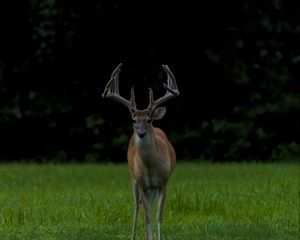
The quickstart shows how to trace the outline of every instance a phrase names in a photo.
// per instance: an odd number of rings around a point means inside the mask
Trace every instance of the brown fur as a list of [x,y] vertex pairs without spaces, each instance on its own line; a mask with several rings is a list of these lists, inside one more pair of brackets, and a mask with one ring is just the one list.
[[139,211],[139,203],[142,202],[144,207],[145,220],[147,231],[147,240],[152,240],[151,217],[151,205],[154,198],[158,195],[157,221],[158,225],[158,239],[161,240],[161,229],[163,209],[166,193],[166,188],[168,180],[176,164],[176,156],[174,148],[163,131],[158,128],[154,128],[151,123],[148,129],[147,134],[149,141],[147,145],[142,147],[136,143],[136,132],[134,132],[130,140],[128,148],[128,164],[132,178],[134,198],[135,198],[135,203],[134,218],[132,232],[132,240],[136,240],[136,235],[137,215]]
[[[153,133],[156,154],[153,158],[146,162],[141,158],[139,154],[139,150],[135,143],[134,134],[132,136],[129,143],[127,156],[128,160],[128,164],[132,178],[134,178],[138,185],[144,189],[151,188],[161,188],[165,187],[166,183],[174,168],[176,163],[176,156],[175,151],[172,145],[168,139],[165,133],[159,128],[153,127],[152,135]],[[144,178],[155,173],[162,178],[161,185],[155,186],[147,185]],[[160,157],[165,155],[169,156],[166,158]]]

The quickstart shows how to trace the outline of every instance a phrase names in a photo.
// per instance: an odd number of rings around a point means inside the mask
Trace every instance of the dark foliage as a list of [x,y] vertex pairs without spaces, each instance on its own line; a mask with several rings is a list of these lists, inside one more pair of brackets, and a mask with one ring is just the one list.
[[175,146],[179,159],[191,159],[201,157],[218,161],[251,159],[272,160],[299,155],[300,117],[300,88],[299,79],[300,47],[300,5],[280,0],[254,2],[245,0],[225,2],[210,1],[195,5],[187,2],[171,3],[149,3],[114,1],[85,1],[34,0],[28,1],[9,0],[0,2],[0,117],[1,147],[0,156],[1,160],[33,158],[40,160],[57,158],[63,161],[74,159],[81,161],[126,161],[126,147],[132,131],[129,113],[126,108],[112,101],[101,98],[101,94],[112,71],[120,61],[124,63],[120,76],[121,94],[128,98],[131,85],[135,85],[138,107],[142,108],[147,105],[147,87],[152,86],[155,96],[163,95],[162,83],[166,77],[160,65],[167,63],[176,76],[181,96],[167,103],[168,112],[166,118],[154,124],[165,129]]

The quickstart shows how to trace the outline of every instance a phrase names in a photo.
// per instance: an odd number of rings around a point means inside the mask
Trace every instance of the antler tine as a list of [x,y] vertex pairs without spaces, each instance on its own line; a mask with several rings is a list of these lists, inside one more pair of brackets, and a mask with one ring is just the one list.
[[135,110],[136,108],[135,98],[134,93],[133,86],[131,89],[131,96],[130,101],[129,101],[121,96],[120,97],[119,90],[119,73],[121,69],[122,65],[122,63],[120,63],[116,68],[111,75],[111,77],[106,86],[102,95],[103,98],[108,97],[106,98],[110,98],[124,105],[129,108],[130,111]]
[[131,87],[131,96],[130,100],[131,106],[132,106],[130,110],[135,109],[136,109],[135,95],[134,91],[134,87]]
[[114,87],[116,88],[114,89],[117,95],[118,94],[119,96],[119,73],[121,70],[122,63],[120,63],[117,68],[117,71],[115,75],[115,82],[114,80],[115,85]]
[[152,105],[153,105],[154,100],[153,99],[153,92],[152,88],[147,89],[149,90],[149,104],[148,108]]
[[111,93],[115,93],[119,94],[116,91],[116,87],[118,91],[118,76],[122,66],[122,63],[120,63],[113,72],[110,79],[106,85],[106,86],[102,95],[103,99],[105,97],[110,97],[107,95],[110,95]]
[[179,93],[177,85],[174,74],[171,71],[167,65],[162,65],[162,66],[166,72],[168,77],[167,82],[168,85],[164,84],[166,83],[163,84],[164,88],[165,88],[174,95],[176,96],[180,94]]
[[171,71],[167,65],[162,65],[163,68],[167,74],[168,78],[167,79],[167,84],[163,83],[164,88],[167,90],[167,91],[164,96],[154,101],[153,98],[153,92],[151,88],[149,88],[149,101],[148,110],[152,111],[160,105],[173,98],[179,95],[179,91],[177,85],[176,80],[173,73]]

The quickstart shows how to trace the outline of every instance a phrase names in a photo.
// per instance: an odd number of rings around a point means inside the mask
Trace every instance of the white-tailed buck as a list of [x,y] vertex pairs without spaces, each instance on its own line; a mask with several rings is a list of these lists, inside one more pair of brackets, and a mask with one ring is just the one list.
[[102,97],[110,98],[126,106],[130,111],[133,123],[134,132],[129,143],[127,156],[128,160],[128,164],[132,179],[133,190],[135,202],[132,231],[132,240],[136,240],[136,228],[140,201],[143,204],[145,217],[146,232],[147,240],[153,240],[151,224],[151,206],[155,197],[158,196],[157,219],[157,223],[158,239],[161,240],[162,220],[163,205],[165,200],[167,183],[176,162],[176,155],[173,147],[166,135],[162,130],[153,126],[152,121],[162,119],[166,112],[166,107],[158,107],[162,104],[179,95],[175,77],[167,65],[161,65],[167,74],[167,84],[162,84],[166,90],[166,94],[157,100],[153,100],[153,93],[151,88],[149,88],[149,104],[147,108],[139,111],[136,107],[134,91],[133,86],[131,89],[131,98],[128,100],[120,96],[118,79],[122,64],[119,64],[113,72],[109,81],[106,86]]

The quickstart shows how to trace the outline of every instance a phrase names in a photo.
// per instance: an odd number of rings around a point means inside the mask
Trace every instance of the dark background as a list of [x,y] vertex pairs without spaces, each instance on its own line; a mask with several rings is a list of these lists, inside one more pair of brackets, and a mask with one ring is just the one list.
[[154,124],[163,128],[174,144],[179,159],[191,160],[201,158],[215,161],[270,160],[289,159],[299,157],[300,99],[299,69],[300,57],[300,11],[299,4],[281,0],[259,1],[206,1],[198,3],[180,2],[139,3],[143,1],[108,1],[2,0],[0,4],[0,161],[72,161],[107,161],[126,162],[126,150],[129,138],[132,132],[130,114],[125,107],[101,96],[112,71],[121,61],[123,65],[120,75],[120,93],[129,99],[130,87],[134,85],[139,109],[148,105],[148,86],[154,88],[154,98],[165,94],[162,84],[167,78],[160,64],[167,64],[175,75],[181,95],[167,103],[167,113],[165,118]]

